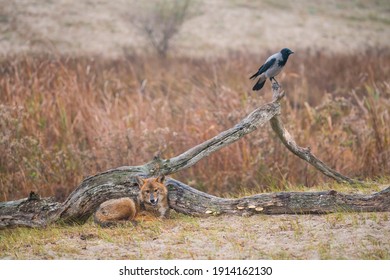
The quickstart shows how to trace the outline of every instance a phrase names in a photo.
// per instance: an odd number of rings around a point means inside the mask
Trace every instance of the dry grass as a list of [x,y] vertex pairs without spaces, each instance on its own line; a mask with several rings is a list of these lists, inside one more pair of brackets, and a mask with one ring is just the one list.
[[[259,95],[251,92],[252,81],[247,79],[268,54],[254,60],[250,54],[233,53],[228,56],[214,59],[172,58],[161,60],[152,56],[132,56],[114,60],[91,57],[69,58],[65,57],[31,56],[3,57],[0,64],[0,201],[24,197],[33,189],[45,196],[54,195],[61,200],[75,188],[85,176],[119,166],[144,164],[160,151],[165,158],[174,156],[232,126],[253,109],[271,99],[269,83]],[[283,106],[283,117],[287,127],[301,146],[310,146],[316,155],[335,169],[352,177],[370,180],[386,180],[390,174],[390,115],[390,87],[388,74],[390,70],[390,53],[388,49],[374,49],[361,54],[343,55],[308,54],[307,50],[297,50],[287,65],[285,73],[279,78],[287,93]],[[174,175],[178,179],[214,194],[236,193],[242,189],[256,191],[285,189],[293,185],[311,186],[326,181],[318,172],[288,152],[276,138],[267,125],[234,144],[203,160],[193,167]]]

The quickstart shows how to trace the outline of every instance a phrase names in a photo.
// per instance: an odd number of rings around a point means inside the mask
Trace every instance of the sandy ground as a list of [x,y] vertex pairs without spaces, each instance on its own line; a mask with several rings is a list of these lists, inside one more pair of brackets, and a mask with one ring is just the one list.
[[[304,0],[292,1],[282,0],[270,1],[232,0],[228,1],[218,0],[207,1],[203,0],[193,0],[192,17],[185,22],[179,35],[175,37],[172,46],[174,53],[196,55],[212,55],[226,53],[230,51],[245,50],[253,52],[260,52],[266,49],[277,49],[288,47],[294,50],[303,48],[320,49],[328,51],[351,52],[373,46],[388,47],[390,42],[390,2],[385,0],[381,1],[366,1],[362,0],[346,1],[316,1]],[[45,51],[57,53],[88,54],[111,56],[120,55],[128,51],[143,51],[148,45],[140,32],[129,21],[137,19],[137,15],[148,11],[147,1],[123,0],[110,1],[70,0],[0,0],[0,53],[5,54],[35,51]]]
[[[3,251],[0,255],[2,259],[157,259],[390,259],[390,224],[389,213],[365,213],[355,214],[341,213],[328,215],[291,215],[239,217],[226,216],[205,218],[178,217],[162,222],[146,222],[134,227],[130,224],[120,228],[100,228],[90,223],[79,227],[34,230],[23,234],[28,235],[34,240],[29,243],[26,239],[24,244],[19,243],[7,252]],[[0,232],[5,235],[14,234],[13,238],[17,240],[20,233]]]
[[[227,217],[200,219],[193,224],[179,224],[171,229],[163,228],[161,236],[140,242],[131,243],[126,246],[113,245],[106,247],[100,242],[96,240],[87,246],[85,258],[91,257],[89,253],[102,246],[107,250],[99,257],[104,258],[113,252],[117,251],[117,255],[125,257],[130,256],[137,258],[145,258],[214,259],[279,259],[290,258],[297,259],[346,258],[351,259],[364,258],[365,254],[369,255],[374,251],[390,253],[390,221],[376,221],[368,220],[363,224],[357,221],[355,225],[352,217],[345,217],[345,221],[329,222],[325,216],[279,216],[275,217],[257,216],[248,218]],[[190,226],[189,233],[180,237],[180,232],[188,232]],[[172,234],[179,237],[171,239]]]

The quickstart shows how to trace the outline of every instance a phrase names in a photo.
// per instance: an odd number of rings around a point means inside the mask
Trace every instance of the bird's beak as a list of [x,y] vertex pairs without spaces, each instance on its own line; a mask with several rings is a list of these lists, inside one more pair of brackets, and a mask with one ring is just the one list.
[[290,54],[294,54],[293,50],[292,52],[291,50]]

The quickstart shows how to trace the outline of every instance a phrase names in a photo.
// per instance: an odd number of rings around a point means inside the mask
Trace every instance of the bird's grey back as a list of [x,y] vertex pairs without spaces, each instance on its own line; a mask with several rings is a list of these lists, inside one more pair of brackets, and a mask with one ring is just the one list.
[[270,61],[270,60],[274,58],[278,61],[278,60],[282,59],[282,56],[280,52],[279,52],[277,53],[276,53],[270,56],[265,62],[266,63]]
[[268,58],[266,62],[274,58],[276,59],[275,63],[265,72],[266,77],[269,78],[273,77],[279,74],[282,69],[283,68],[279,66],[279,62],[283,60],[282,54],[279,51],[278,53],[274,54]]

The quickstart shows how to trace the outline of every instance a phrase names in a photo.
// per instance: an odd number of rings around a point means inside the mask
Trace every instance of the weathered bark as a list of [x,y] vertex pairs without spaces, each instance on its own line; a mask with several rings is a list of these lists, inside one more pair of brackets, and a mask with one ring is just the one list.
[[369,195],[357,194],[345,194],[337,192],[333,190],[316,192],[284,192],[261,194],[235,199],[226,199],[217,197],[201,192],[186,185],[176,180],[171,179],[167,181],[169,188],[169,196],[170,206],[177,211],[183,213],[198,216],[226,214],[232,214],[244,216],[256,214],[321,214],[337,212],[383,212],[390,211],[390,186],[383,190]]
[[[147,177],[162,175],[168,175],[193,165],[201,159],[236,141],[265,123],[270,121],[274,130],[289,150],[311,164],[326,175],[336,180],[351,183],[360,183],[331,169],[311,154],[309,150],[298,147],[290,135],[284,128],[278,116],[280,112],[280,100],[285,94],[273,83],[274,100],[270,103],[256,109],[239,123],[235,126],[175,157],[170,159],[163,159],[156,157],[150,162],[140,166],[125,166],[114,169],[86,178],[69,196],[65,202],[58,203],[48,199],[40,199],[33,195],[28,198],[16,201],[0,203],[0,228],[19,226],[41,227],[56,221],[84,223],[102,202],[109,199],[127,196],[134,197],[140,191],[133,176],[139,175]],[[352,195],[342,194],[332,191],[309,193],[279,193],[263,194],[237,199],[223,199],[203,193],[170,178],[167,182],[169,187],[170,206],[178,212],[194,215],[227,214],[247,215],[257,213],[269,214],[324,213],[340,211],[390,211],[390,188],[370,195]]]
[[50,219],[58,210],[61,206],[61,203],[56,202],[50,198],[42,199],[38,196],[32,192],[28,198],[14,201],[0,203],[0,229],[8,227],[26,226],[27,227],[42,227],[46,226]]

